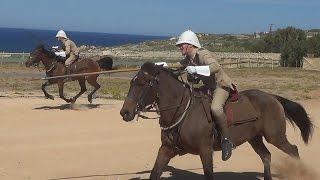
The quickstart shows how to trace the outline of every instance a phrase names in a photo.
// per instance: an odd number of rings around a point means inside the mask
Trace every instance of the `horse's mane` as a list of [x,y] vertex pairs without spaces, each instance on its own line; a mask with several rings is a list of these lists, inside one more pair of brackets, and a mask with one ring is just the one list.
[[55,58],[56,56],[57,55],[53,52],[49,50],[48,51],[42,43],[41,45],[37,46],[36,50],[37,49],[40,49],[43,53],[49,56],[49,58]]
[[147,72],[152,75],[154,76],[158,74],[162,71],[163,72],[165,72],[178,81],[182,83],[179,78],[179,74],[178,76],[175,72],[177,72],[177,71],[172,69],[166,68],[162,66],[154,65],[156,64],[149,62],[144,63],[141,67],[141,70]]

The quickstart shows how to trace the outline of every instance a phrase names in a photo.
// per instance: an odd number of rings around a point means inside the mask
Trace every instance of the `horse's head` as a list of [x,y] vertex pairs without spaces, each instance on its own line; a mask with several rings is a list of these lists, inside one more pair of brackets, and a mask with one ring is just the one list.
[[129,121],[133,120],[138,111],[142,110],[147,106],[152,104],[156,101],[157,97],[157,89],[159,78],[158,80],[158,75],[162,67],[161,67],[149,62],[148,62],[144,64],[143,65],[140,70],[135,77],[131,80],[128,94],[125,100],[122,108],[120,112],[121,115],[125,121]]
[[55,53],[49,50],[45,49],[44,45],[39,45],[30,53],[30,57],[29,58],[25,63],[26,67],[35,66],[37,66],[42,60],[42,62],[46,67],[46,64],[51,66],[52,65],[52,61],[57,58],[56,57]]
[[43,53],[45,49],[44,45],[40,45],[38,46],[30,53],[30,57],[29,58],[25,63],[26,67],[35,66],[37,66],[41,60],[42,56]]

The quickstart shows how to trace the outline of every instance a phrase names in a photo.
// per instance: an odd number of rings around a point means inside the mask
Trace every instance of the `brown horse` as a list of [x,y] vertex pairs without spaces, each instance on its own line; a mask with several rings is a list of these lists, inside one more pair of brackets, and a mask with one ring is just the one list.
[[[59,61],[59,59],[54,52],[45,49],[44,45],[41,45],[31,52],[30,57],[25,63],[27,67],[34,65],[38,65],[41,61],[43,64],[46,71],[46,76],[48,77],[66,75],[66,67],[64,66],[64,62]],[[80,97],[87,89],[85,83],[86,81],[95,88],[88,96],[88,101],[92,104],[92,97],[95,92],[101,87],[97,82],[97,77],[100,75],[91,75],[86,77],[85,76],[77,77],[72,78],[68,80],[74,81],[77,80],[82,90],[74,97],[69,99],[65,98],[63,90],[64,88],[65,78],[51,79],[42,84],[42,90],[44,93],[45,97],[53,100],[55,98],[46,92],[46,87],[53,84],[58,84],[59,92],[59,96],[68,103],[75,103],[78,97]],[[77,61],[70,66],[70,72],[75,74],[80,73],[85,73],[96,72],[100,71],[99,64],[95,61],[91,59],[82,59]]]
[[[214,131],[215,127],[213,122],[209,122],[202,104],[203,99],[197,98],[191,88],[179,80],[178,76],[174,74],[172,70],[169,70],[151,63],[145,63],[141,68],[137,75],[131,81],[130,88],[126,99],[120,112],[121,115],[125,121],[130,121],[134,119],[135,115],[144,110],[151,104],[155,103],[160,114],[159,122],[161,129],[161,138],[162,144],[158,152],[158,155],[150,176],[151,179],[160,179],[163,169],[174,156],[188,153],[200,155],[206,180],[213,179],[213,150],[220,150],[220,139]],[[257,90],[248,90],[240,92],[240,96],[247,96],[260,116],[258,120],[230,127],[231,140],[238,146],[248,141],[256,152],[260,157],[264,165],[264,179],[268,180],[272,179],[270,169],[271,155],[263,142],[263,137],[270,143],[291,156],[299,158],[297,146],[290,144],[286,137],[286,119],[299,127],[303,140],[307,144],[310,137],[312,135],[313,125],[306,113],[305,109],[299,104],[279,96],[270,94]]]

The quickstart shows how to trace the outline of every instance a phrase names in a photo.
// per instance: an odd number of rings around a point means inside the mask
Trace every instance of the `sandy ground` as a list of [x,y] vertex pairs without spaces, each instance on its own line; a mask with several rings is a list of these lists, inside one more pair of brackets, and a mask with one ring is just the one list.
[[[122,101],[102,99],[95,99],[94,104],[89,105],[85,98],[81,98],[72,108],[59,99],[53,101],[37,97],[22,98],[18,97],[11,98],[7,97],[0,97],[0,180],[7,180],[89,180],[130,179],[135,180],[147,178],[154,163],[157,152],[160,145],[160,129],[157,120],[142,120],[128,123],[123,121],[119,114],[120,109],[122,105]],[[272,171],[275,180],[282,176],[288,179],[295,177],[299,179],[319,179],[320,169],[320,135],[317,127],[312,140],[308,146],[304,145],[301,139],[299,129],[294,130],[289,124],[288,129],[289,141],[299,146],[301,162],[294,162],[273,146],[268,144],[268,147],[272,154]],[[215,179],[222,180],[232,179],[249,180],[261,179],[263,168],[260,158],[254,152],[247,142],[235,150],[231,159],[226,162],[221,161],[221,152],[215,152],[214,161]],[[166,179],[203,179],[202,165],[198,156],[190,155],[180,156],[176,157],[169,163],[169,167],[162,177]],[[307,110],[318,128],[320,124],[320,100],[301,101]]]

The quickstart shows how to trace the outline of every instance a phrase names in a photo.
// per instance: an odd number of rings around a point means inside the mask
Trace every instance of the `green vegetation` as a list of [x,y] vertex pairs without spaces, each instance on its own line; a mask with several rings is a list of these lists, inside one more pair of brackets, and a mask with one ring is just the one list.
[[315,57],[320,57],[320,34],[318,34],[308,39],[307,42],[308,53],[313,54],[314,54]]
[[[211,51],[220,52],[225,52],[268,53],[281,53],[281,66],[286,67],[302,67],[302,59],[308,53],[313,54],[317,57],[320,57],[320,35],[313,35],[320,31],[316,30],[312,30],[308,31],[308,35],[313,34],[308,40],[306,31],[292,27],[286,27],[288,28],[278,30],[270,33],[263,33],[259,34],[260,38],[253,35],[244,34],[240,35],[221,34],[211,34],[197,33],[200,41],[203,47]],[[177,49],[174,45],[177,39],[170,39],[172,40],[150,41],[130,46],[122,46],[125,48],[138,51],[177,51]]]
[[305,56],[307,52],[307,48],[306,33],[302,30],[291,27],[287,27],[289,28],[277,30],[276,32],[275,32],[268,34],[262,38],[262,41],[260,41],[260,45],[255,48],[262,48],[259,50],[260,49],[256,49],[263,52],[268,52],[281,53],[281,60],[280,62],[281,66],[286,67],[301,67],[302,65],[302,60],[304,56]]

